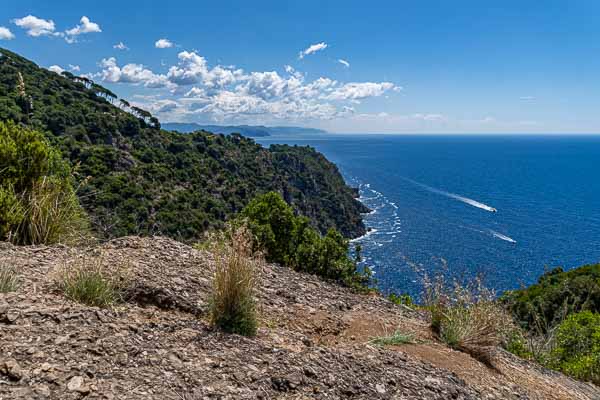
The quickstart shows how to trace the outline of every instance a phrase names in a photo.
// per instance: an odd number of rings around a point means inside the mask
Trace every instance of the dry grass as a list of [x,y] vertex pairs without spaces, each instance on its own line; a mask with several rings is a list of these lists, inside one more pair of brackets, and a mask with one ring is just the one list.
[[129,280],[128,275],[129,268],[125,266],[107,266],[101,256],[82,256],[72,260],[60,268],[55,277],[57,285],[67,298],[87,305],[101,307],[108,307],[123,300],[122,295],[126,287]]
[[20,202],[23,209],[23,219],[10,239],[16,244],[42,244],[69,243],[79,240],[87,231],[87,221],[84,213],[78,202],[74,191],[65,183],[53,178],[45,177],[35,184],[31,190],[23,194]]
[[254,297],[258,274],[263,262],[261,257],[252,253],[253,245],[252,235],[246,227],[231,228],[221,236],[220,240],[213,240],[212,250],[216,263],[216,269],[213,284],[213,290],[211,298],[211,320],[214,325],[227,332],[248,336],[252,336],[256,334],[258,324],[255,298]]
[[18,287],[18,276],[14,268],[4,265],[0,265],[0,293],[7,293],[16,291]]
[[514,329],[514,322],[506,310],[496,303],[495,294],[484,286],[480,278],[475,279],[472,283],[464,285],[455,280],[448,286],[441,275],[431,280],[426,279],[425,305],[431,314],[431,326],[433,331],[443,341],[453,348],[467,353],[492,367],[491,359],[497,347],[504,343]]

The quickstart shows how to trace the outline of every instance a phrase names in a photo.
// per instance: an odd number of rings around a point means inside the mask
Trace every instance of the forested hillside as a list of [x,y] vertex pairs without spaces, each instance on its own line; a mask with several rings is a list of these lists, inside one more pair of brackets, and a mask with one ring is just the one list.
[[313,149],[306,147],[274,146],[266,150],[250,139],[237,135],[224,136],[202,131],[187,135],[161,130],[159,121],[146,111],[133,106],[110,91],[83,77],[77,77],[67,72],[60,75],[42,68],[9,51],[0,48],[0,120],[10,120],[41,130],[73,165],[81,184],[78,193],[82,204],[91,217],[94,228],[101,236],[110,237],[132,234],[161,234],[184,240],[192,240],[211,227],[219,227],[258,194],[276,190],[301,214],[306,215],[322,233],[333,226],[349,237],[363,234],[365,230],[359,214],[367,209],[355,199],[356,192],[345,184],[336,166]]

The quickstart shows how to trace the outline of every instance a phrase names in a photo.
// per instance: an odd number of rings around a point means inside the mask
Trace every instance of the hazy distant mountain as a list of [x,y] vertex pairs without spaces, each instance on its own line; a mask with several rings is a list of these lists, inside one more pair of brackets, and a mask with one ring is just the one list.
[[234,126],[202,125],[195,123],[163,123],[161,128],[168,130],[172,130],[184,133],[189,133],[200,130],[204,130],[209,132],[226,134],[239,133],[244,136],[251,137],[260,137],[276,135],[297,134],[322,134],[327,132],[319,129],[299,127],[277,127],[255,126],[244,125]]

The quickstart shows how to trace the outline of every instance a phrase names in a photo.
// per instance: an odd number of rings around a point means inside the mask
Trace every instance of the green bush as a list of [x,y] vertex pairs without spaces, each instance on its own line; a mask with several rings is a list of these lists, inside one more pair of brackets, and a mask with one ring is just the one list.
[[270,192],[253,199],[242,211],[240,215],[240,220],[247,224],[257,239],[257,243],[264,252],[267,261],[289,266],[296,270],[310,273],[357,288],[366,288],[370,281],[370,275],[359,271],[356,260],[351,259],[349,255],[349,241],[334,229],[330,229],[323,237],[312,227],[308,218],[294,215],[293,209],[288,205],[278,193]]
[[51,147],[42,134],[19,126],[11,122],[0,122],[0,240],[10,240],[17,244],[50,244],[69,239],[86,228],[86,219],[76,197],[68,164],[62,160],[59,152]]
[[596,313],[600,312],[600,264],[579,267],[565,272],[560,268],[556,268],[546,273],[540,277],[537,283],[524,289],[507,292],[501,299],[523,327],[529,330],[540,330],[544,333],[559,324],[567,315],[588,310]]
[[408,307],[413,308],[416,306],[415,302],[409,294],[401,294],[399,295],[395,293],[390,293],[388,296],[388,300],[389,300],[395,304],[399,305],[403,305]]
[[558,327],[555,339],[555,346],[550,355],[549,360],[549,366],[577,379],[594,382],[596,384],[600,384],[600,314],[589,311],[585,311],[571,315],[564,321]]
[[294,251],[294,242],[298,237],[298,230],[305,221],[295,217],[293,211],[278,193],[270,192],[252,200],[241,212],[241,217],[247,220],[252,233],[256,236],[257,242],[265,249],[267,260],[270,262],[286,265],[290,264]]

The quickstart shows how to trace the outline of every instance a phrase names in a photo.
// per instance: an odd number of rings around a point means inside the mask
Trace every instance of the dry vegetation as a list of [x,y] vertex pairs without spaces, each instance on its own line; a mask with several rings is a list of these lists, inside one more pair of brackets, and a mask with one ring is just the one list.
[[431,279],[425,277],[425,307],[430,311],[432,330],[441,340],[453,348],[467,353],[492,367],[491,357],[499,346],[507,341],[516,328],[511,317],[506,310],[495,301],[496,295],[484,286],[481,278],[475,279],[472,283],[462,284],[456,280],[449,283],[445,280],[444,276],[440,274]]
[[13,268],[4,265],[0,265],[0,293],[7,293],[12,292],[17,290],[18,284],[18,276],[16,272]]
[[255,297],[255,289],[263,261],[260,255],[253,254],[253,238],[246,226],[231,228],[224,234],[216,235],[209,246],[215,258],[216,264],[211,300],[211,320],[214,325],[227,332],[250,336],[255,336],[258,327]]

